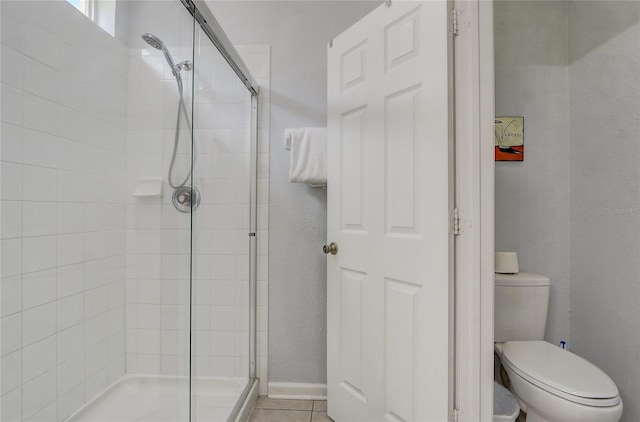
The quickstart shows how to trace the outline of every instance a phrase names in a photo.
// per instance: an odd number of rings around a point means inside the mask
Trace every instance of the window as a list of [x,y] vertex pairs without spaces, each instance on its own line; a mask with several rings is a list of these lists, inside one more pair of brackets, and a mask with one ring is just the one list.
[[111,35],[115,35],[115,18],[116,0],[68,0],[66,1],[76,8]]

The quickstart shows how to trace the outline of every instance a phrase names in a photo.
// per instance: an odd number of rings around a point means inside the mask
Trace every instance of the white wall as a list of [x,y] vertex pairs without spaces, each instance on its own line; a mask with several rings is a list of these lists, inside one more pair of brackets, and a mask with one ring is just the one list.
[[125,209],[124,200],[125,177],[127,49],[65,1],[2,1],[2,60],[1,197],[2,201],[1,288],[1,394],[2,420],[62,420],[125,373],[124,348]]
[[326,50],[328,41],[379,5],[380,1],[308,1],[228,2],[206,1],[233,43],[245,44],[270,44],[272,48],[271,83],[271,117],[269,243],[269,381],[315,383],[326,383],[326,260],[320,249],[326,240],[326,191],[288,183],[289,154],[283,147],[283,130],[289,127],[326,126]]
[[640,3],[620,1],[585,2],[574,1],[569,4],[570,75],[571,115],[570,121],[571,249],[571,345],[573,350],[596,364],[611,376],[620,390],[624,404],[623,421],[640,421],[640,308],[640,217],[638,211],[640,204]]
[[495,162],[495,233],[496,251],[517,251],[521,270],[547,274],[551,280],[551,291],[546,334],[546,339],[556,345],[561,340],[569,341],[569,173],[568,74],[567,3],[548,1],[497,1],[494,9],[495,42],[496,116],[524,116],[524,137],[525,153],[523,162]]

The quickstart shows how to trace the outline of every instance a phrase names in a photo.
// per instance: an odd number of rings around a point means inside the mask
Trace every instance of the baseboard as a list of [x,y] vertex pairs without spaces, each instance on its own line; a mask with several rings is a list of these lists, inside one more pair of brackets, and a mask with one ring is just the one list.
[[268,397],[275,399],[297,399],[320,400],[327,400],[327,388],[326,384],[297,383],[281,382],[268,382]]

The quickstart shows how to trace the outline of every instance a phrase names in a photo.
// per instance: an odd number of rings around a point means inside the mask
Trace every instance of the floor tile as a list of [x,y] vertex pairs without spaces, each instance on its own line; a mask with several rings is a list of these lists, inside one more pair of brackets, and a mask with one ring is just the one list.
[[[311,419],[311,411],[287,410],[261,409],[255,408],[249,421],[250,422],[309,422]],[[324,419],[320,419],[321,422]]]
[[332,422],[332,419],[329,418],[326,412],[319,412],[313,411],[312,416],[311,422]]
[[326,400],[322,400],[320,401],[314,401],[313,407],[313,411],[327,412],[327,402]]
[[268,409],[291,410],[304,410],[311,411],[313,407],[313,400],[297,400],[275,399],[271,399],[264,396],[259,397],[256,405],[256,409]]

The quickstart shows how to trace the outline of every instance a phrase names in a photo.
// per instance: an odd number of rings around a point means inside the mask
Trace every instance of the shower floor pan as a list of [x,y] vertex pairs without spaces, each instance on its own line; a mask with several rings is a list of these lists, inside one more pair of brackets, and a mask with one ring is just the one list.
[[[65,422],[132,422],[136,421],[151,422],[189,422],[189,380],[185,377],[154,376],[142,375],[125,375],[108,388],[69,417]],[[204,378],[194,381],[193,386],[194,392],[193,397],[192,422],[226,422],[249,379],[223,378]]]

